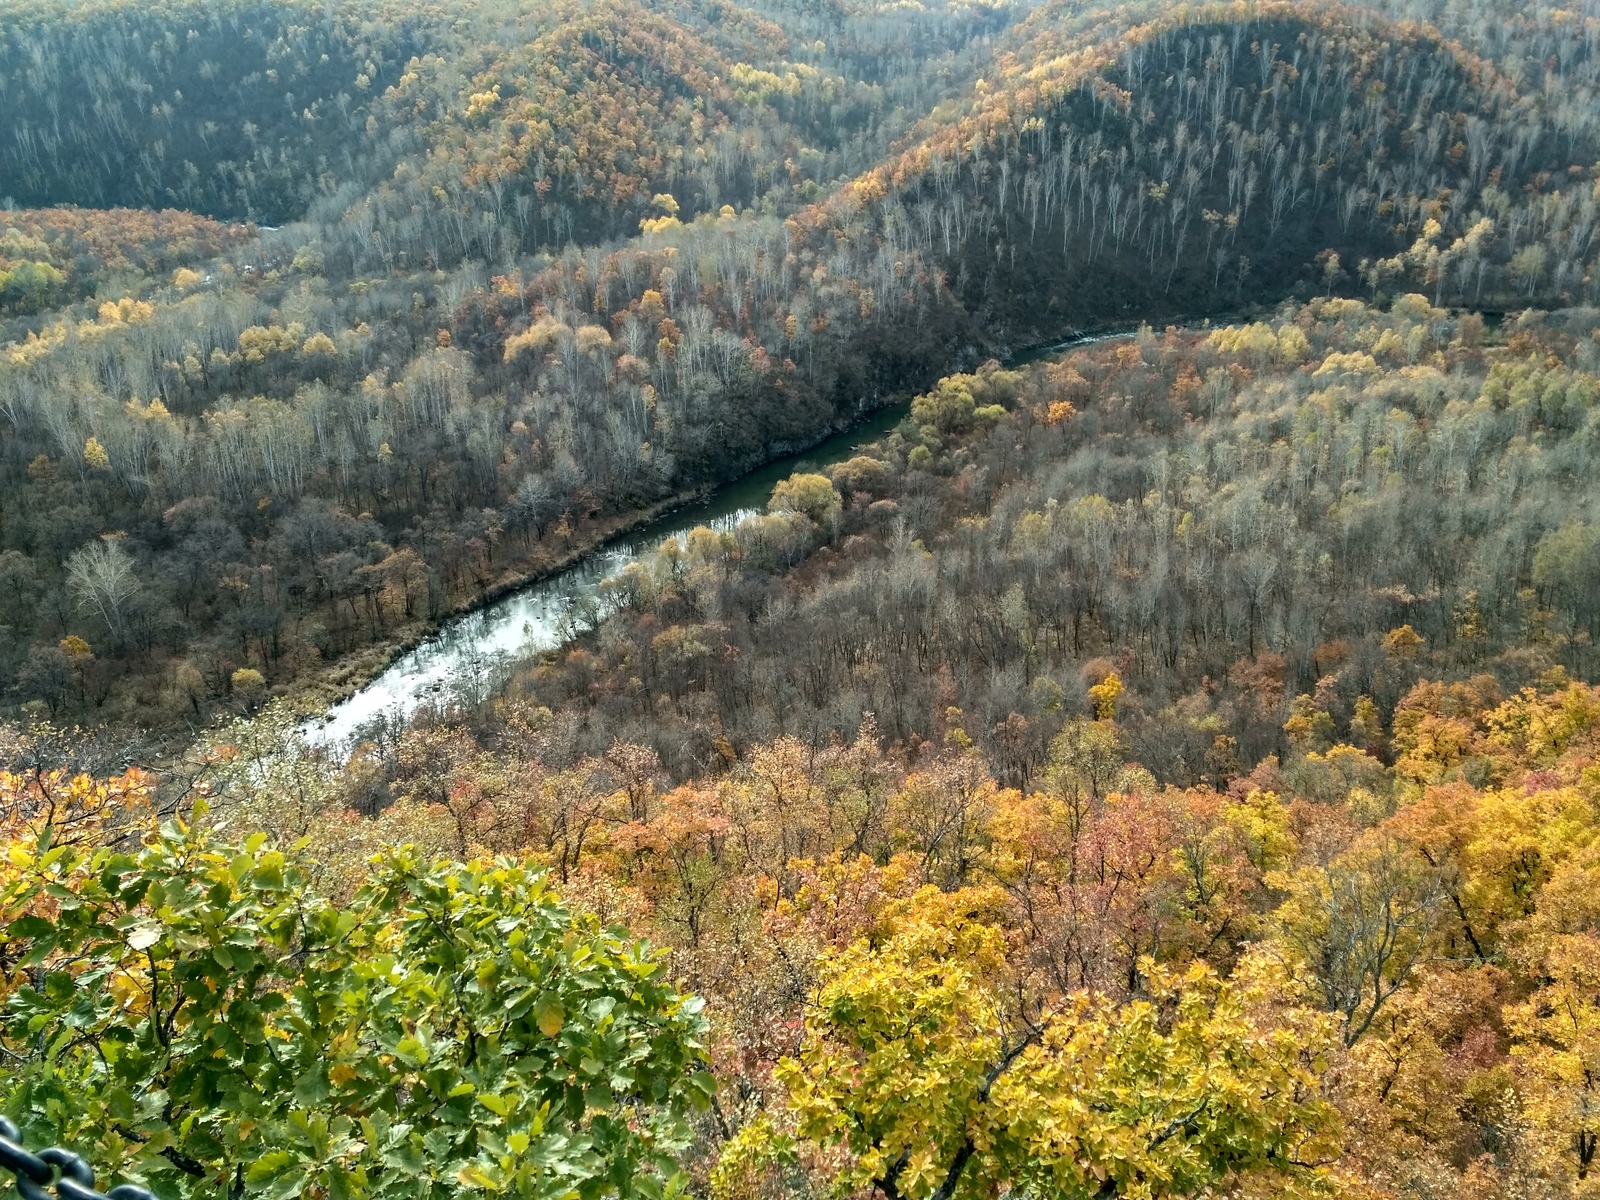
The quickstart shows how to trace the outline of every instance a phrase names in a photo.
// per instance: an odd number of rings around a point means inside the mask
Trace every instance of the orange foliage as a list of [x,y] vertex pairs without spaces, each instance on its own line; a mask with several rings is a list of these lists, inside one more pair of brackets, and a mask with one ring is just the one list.
[[54,208],[0,211],[0,272],[23,257],[46,262],[66,274],[72,290],[80,291],[108,271],[132,271],[160,277],[183,265],[211,258],[254,234],[244,225],[226,224],[187,212],[172,210]]

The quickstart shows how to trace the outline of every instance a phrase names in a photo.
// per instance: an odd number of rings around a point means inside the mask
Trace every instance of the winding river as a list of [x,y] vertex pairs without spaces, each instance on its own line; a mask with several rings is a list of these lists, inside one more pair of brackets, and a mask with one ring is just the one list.
[[[882,438],[906,416],[910,405],[902,403],[878,410],[860,422],[801,453],[778,459],[713,491],[706,499],[677,508],[600,546],[572,566],[446,622],[437,632],[400,655],[360,690],[302,726],[301,733],[309,747],[335,753],[349,749],[360,739],[399,731],[419,710],[477,704],[500,689],[515,666],[562,643],[570,633],[572,613],[598,597],[601,585],[670,538],[686,539],[689,530],[702,525],[725,531],[764,508],[774,485],[802,465],[820,469],[848,459],[859,447]],[[1079,346],[1127,335],[1104,334],[1077,338],[1015,356],[1010,365],[1020,365]]]

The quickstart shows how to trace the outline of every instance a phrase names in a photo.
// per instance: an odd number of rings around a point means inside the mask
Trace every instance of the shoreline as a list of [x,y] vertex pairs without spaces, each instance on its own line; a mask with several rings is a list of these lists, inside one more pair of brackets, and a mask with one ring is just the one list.
[[[594,538],[536,569],[509,568],[510,574],[401,637],[366,646],[326,665],[283,695],[305,725],[313,725],[326,719],[330,711],[368,686],[405,655],[443,632],[453,622],[474,614],[511,595],[551,579],[597,553],[620,538],[692,504],[703,503],[719,491],[788,459],[798,460],[834,437],[846,434],[907,401],[908,395],[896,395],[883,403],[855,411],[845,423],[832,425],[798,446],[792,442],[776,443],[765,454],[744,462],[725,479],[678,492],[652,505],[601,523]],[[1023,365],[1030,361],[1135,334],[1139,325],[1096,332],[1080,332],[1069,338],[1013,351],[1004,358],[1005,365]]]
[[547,581],[605,549],[610,544],[681,509],[705,502],[719,491],[787,459],[800,458],[832,438],[849,432],[904,401],[900,398],[854,413],[846,424],[829,427],[803,443],[783,442],[772,446],[768,454],[744,462],[726,479],[680,491],[651,505],[597,521],[595,536],[538,567],[512,566],[491,585],[401,636],[370,644],[323,665],[316,672],[293,685],[282,697],[307,724],[323,720],[330,710],[368,686],[400,658],[441,633],[451,623],[474,614],[511,595]]
[[[678,509],[704,500],[721,485],[702,485],[697,488],[676,493],[649,506],[598,520],[594,536],[536,567],[527,558],[507,568],[492,584],[451,606],[437,617],[412,626],[404,635],[373,643],[323,664],[317,671],[292,685],[283,697],[306,722],[324,718],[329,710],[362,690],[402,656],[438,635],[453,622],[469,616],[513,594],[539,584],[572,567],[618,539]],[[373,664],[353,660],[378,659]]]

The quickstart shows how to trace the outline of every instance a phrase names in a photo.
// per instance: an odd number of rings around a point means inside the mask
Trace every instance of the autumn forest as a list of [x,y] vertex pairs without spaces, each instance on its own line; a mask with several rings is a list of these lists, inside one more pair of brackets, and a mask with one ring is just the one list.
[[1600,13],[1596,0],[1090,0],[352,0],[0,0],[0,1143],[63,1148],[32,1185],[127,1200],[441,1200],[499,1194],[532,1200],[1221,1200],[1579,1200],[1600,1196]]

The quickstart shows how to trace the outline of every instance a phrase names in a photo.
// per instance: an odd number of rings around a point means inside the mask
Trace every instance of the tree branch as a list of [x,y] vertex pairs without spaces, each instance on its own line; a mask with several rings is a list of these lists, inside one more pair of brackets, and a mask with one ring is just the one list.
[[[1004,1072],[1022,1055],[1025,1050],[1042,1036],[1044,1023],[1030,1026],[1028,1033],[1013,1046],[1003,1052],[1000,1059],[988,1070],[975,1098],[980,1105],[987,1103],[993,1086]],[[952,1160],[942,1184],[931,1194],[930,1200],[951,1200],[966,1165],[976,1150],[969,1135],[963,1141]],[[896,1200],[896,1196],[885,1191],[891,1200]],[[896,1166],[903,1169],[903,1161]]]
[[1204,1112],[1210,1101],[1203,1099],[1194,1111],[1183,1117],[1175,1118],[1166,1125],[1148,1145],[1147,1150],[1153,1150],[1178,1133],[1192,1128],[1194,1124]]

